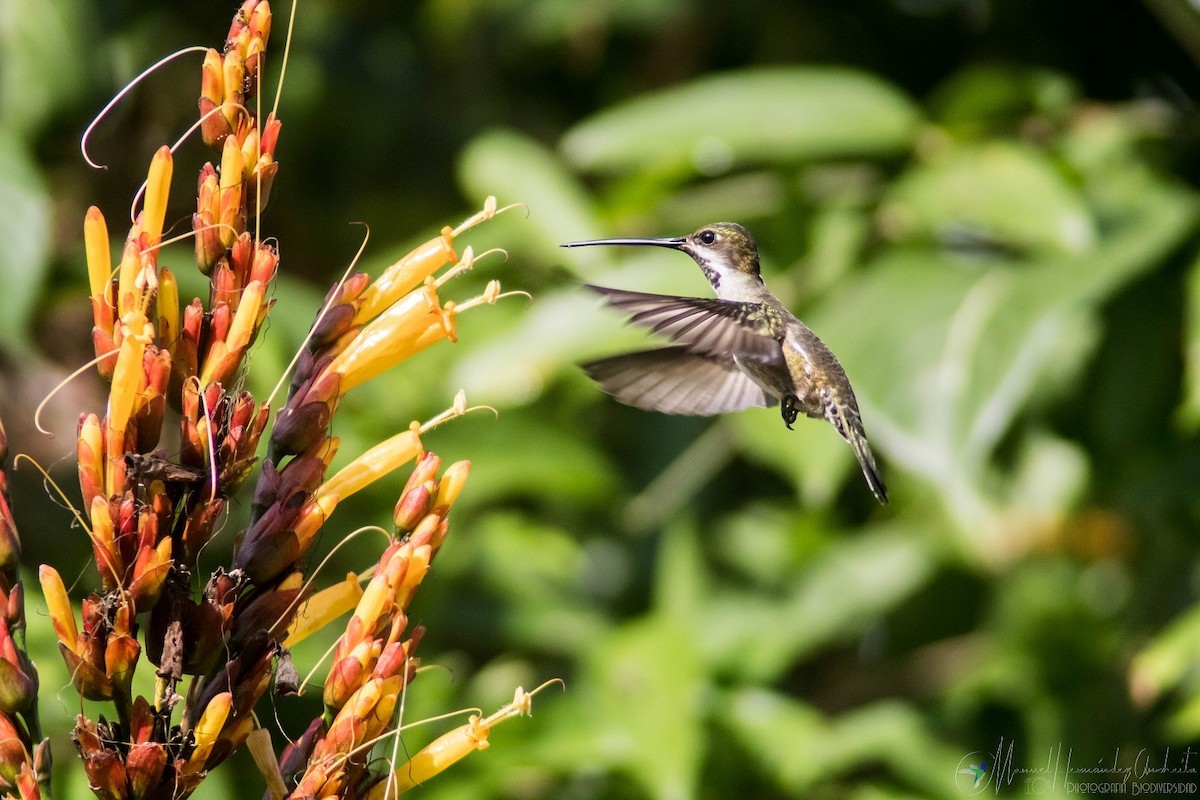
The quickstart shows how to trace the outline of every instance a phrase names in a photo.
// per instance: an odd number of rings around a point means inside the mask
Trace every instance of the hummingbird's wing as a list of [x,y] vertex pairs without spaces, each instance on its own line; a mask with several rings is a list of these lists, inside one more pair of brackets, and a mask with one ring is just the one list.
[[758,304],[708,298],[681,297],[628,291],[586,284],[588,288],[602,295],[608,304],[630,314],[629,321],[666,336],[695,352],[722,355],[736,353],[745,358],[772,360],[780,354],[780,341],[772,335],[766,316],[771,311]]
[[706,416],[735,411],[754,406],[769,406],[775,402],[755,382],[739,369],[731,357],[693,351],[680,345],[622,354],[589,362],[582,365],[587,374],[607,393],[623,404],[664,413]]

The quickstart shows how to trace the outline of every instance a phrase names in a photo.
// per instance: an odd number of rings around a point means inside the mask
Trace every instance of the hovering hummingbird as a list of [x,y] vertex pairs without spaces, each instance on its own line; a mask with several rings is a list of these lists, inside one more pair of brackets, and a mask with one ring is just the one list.
[[738,224],[725,222],[705,226],[686,236],[671,238],[614,238],[564,243],[563,247],[610,245],[657,246],[683,251],[694,259],[717,294],[717,299],[650,294],[588,285],[614,307],[630,313],[630,321],[674,340],[673,345],[603,358],[583,365],[584,370],[609,394],[624,404],[665,413],[705,416],[779,403],[785,425],[790,429],[801,412],[810,417],[827,419],[852,447],[871,491],[881,503],[887,503],[887,492],[867,442],[854,392],[840,363],[828,347],[777,299],[761,279],[757,245],[748,231]]

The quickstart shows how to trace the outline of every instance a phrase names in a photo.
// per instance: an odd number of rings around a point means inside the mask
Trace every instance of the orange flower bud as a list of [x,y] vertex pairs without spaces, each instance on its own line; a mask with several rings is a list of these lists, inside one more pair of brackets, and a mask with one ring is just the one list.
[[228,109],[213,113],[223,103],[225,98],[223,61],[219,51],[210,48],[206,54],[202,67],[201,94],[199,101],[199,110],[203,120],[201,130],[202,138],[206,145],[214,149],[219,148],[225,139],[233,130]]
[[127,775],[121,755],[114,750],[99,749],[83,756],[85,772],[88,778],[89,786],[100,800],[124,800],[127,796]]
[[341,708],[360,687],[364,678],[369,676],[381,649],[377,642],[363,641],[347,656],[335,662],[325,682],[323,701],[326,708],[336,710]]
[[131,745],[126,758],[126,768],[131,799],[139,800],[149,795],[152,790],[158,788],[166,764],[167,754],[162,744],[147,741]]
[[432,499],[430,489],[426,486],[416,486],[405,493],[398,502],[394,510],[393,519],[397,531],[404,533],[414,530],[432,507]]
[[134,606],[140,610],[150,609],[157,601],[164,582],[170,571],[171,564],[172,539],[165,535],[155,547],[142,546],[139,550],[134,563],[133,577],[129,585],[129,590]]
[[120,689],[119,697],[126,698],[130,697],[130,688],[134,671],[141,649],[136,639],[131,636],[114,634],[107,639],[104,656],[105,662],[105,671],[115,687]]
[[401,493],[402,496],[418,485],[430,482],[436,482],[441,463],[441,459],[431,451],[426,451],[417,461]]

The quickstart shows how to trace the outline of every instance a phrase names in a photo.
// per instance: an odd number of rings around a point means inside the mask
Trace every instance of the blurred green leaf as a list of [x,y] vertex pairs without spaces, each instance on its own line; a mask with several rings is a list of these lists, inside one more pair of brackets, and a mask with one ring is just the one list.
[[80,18],[87,5],[76,0],[6,0],[0,8],[0,129],[29,134],[42,124],[58,107],[81,92],[90,48],[86,47]]
[[1184,391],[1178,411],[1179,420],[1189,431],[1195,431],[1200,425],[1200,259],[1196,259],[1190,266],[1186,281],[1184,301],[1185,344],[1184,349]]
[[1166,693],[1179,690],[1185,699],[1183,705],[1173,716],[1177,737],[1193,739],[1200,735],[1200,607],[1194,606],[1175,619],[1135,656],[1129,670],[1130,692],[1135,702],[1144,707],[1156,701]]
[[890,155],[910,148],[921,116],[910,100],[892,86],[871,75],[838,68],[785,67],[749,69],[701,78],[686,84],[642,95],[599,113],[571,128],[560,144],[570,162],[586,170],[606,172],[672,171],[684,168],[702,174],[718,174],[734,164]]
[[1014,131],[1032,115],[1042,115],[1056,121],[1066,116],[1077,99],[1078,91],[1068,77],[1058,73],[1009,65],[982,65],[968,68],[953,75],[935,91],[930,103],[938,122],[951,128],[956,134],[968,136],[1006,130]]
[[993,141],[982,144],[956,147],[916,166],[891,187],[883,213],[891,236],[901,240],[917,239],[1003,246],[1024,253],[1051,255],[1084,253],[1096,246],[1096,226],[1077,188],[1071,187],[1047,157],[1030,147],[1007,141]]
[[501,621],[508,639],[514,643],[548,652],[571,653],[585,646],[607,626],[600,610],[571,590],[581,581],[595,584],[596,578],[586,575],[592,564],[578,542],[563,531],[546,526],[530,525],[528,520],[516,515],[492,514],[480,521],[471,531],[472,543],[463,545],[471,551],[477,574],[495,596],[505,598],[508,612]]
[[[520,202],[528,208],[527,219],[514,226],[515,220],[502,219],[496,222],[510,224],[515,238],[513,248],[540,250],[549,260],[559,256],[558,246],[561,242],[600,236],[592,203],[580,184],[565,168],[555,153],[529,137],[511,130],[496,130],[475,137],[460,155],[458,167],[459,181],[469,195],[480,201],[488,195],[497,195],[502,204]],[[514,210],[510,216],[520,218],[521,210]],[[569,270],[574,262],[561,259]]]
[[665,616],[656,616],[641,622],[631,623],[598,640],[585,659],[585,673],[589,686],[595,689],[594,723],[599,746],[608,751],[611,763],[622,765],[655,797],[671,800],[694,797],[701,753],[701,731],[695,724],[703,678],[692,639],[683,625]]
[[44,183],[24,146],[11,132],[0,128],[0,209],[0,240],[5,244],[0,250],[0,275],[4,278],[5,296],[5,313],[0,314],[0,338],[18,347],[27,345],[27,324],[36,308],[36,300],[46,279],[50,251],[51,201]]
[[[754,410],[731,416],[726,422],[735,435],[742,455],[749,461],[769,467],[789,479],[802,503],[807,506],[822,506],[830,503],[851,472],[857,473],[858,468],[851,450],[832,427],[815,421],[797,425],[790,431],[783,429],[777,407],[760,411]],[[872,433],[868,422],[868,436]]]
[[614,468],[603,453],[584,438],[563,436],[555,427],[542,424],[543,418],[531,410],[510,409],[504,412],[501,424],[489,414],[473,414],[437,433],[438,450],[469,452],[476,460],[471,473],[469,487],[460,501],[468,505],[483,504],[507,497],[524,497],[553,506],[576,503],[590,503],[613,492],[617,484]]
[[879,614],[894,606],[927,581],[941,558],[910,529],[894,527],[835,542],[809,562],[786,597],[769,602],[749,594],[733,593],[716,597],[703,617],[709,647],[716,663],[747,680],[757,682],[774,680],[795,663],[819,648],[859,637]]
[[961,797],[954,781],[956,766],[963,754],[932,739],[920,715],[900,703],[882,702],[827,719],[809,706],[766,690],[746,689],[729,693],[721,719],[770,778],[791,796],[808,796],[822,783],[832,783],[859,770],[885,768],[889,779],[919,791],[922,797]]

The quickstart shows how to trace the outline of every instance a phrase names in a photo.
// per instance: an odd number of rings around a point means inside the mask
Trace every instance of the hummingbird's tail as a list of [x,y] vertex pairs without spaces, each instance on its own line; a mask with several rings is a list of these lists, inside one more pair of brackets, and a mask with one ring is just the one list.
[[863,432],[860,428],[855,430],[847,437],[855,454],[870,489],[878,501],[882,504],[889,502],[886,487],[876,465],[871,449]]
[[886,487],[880,474],[862,424],[856,401],[852,392],[848,392],[848,398],[826,389],[821,392],[826,417],[841,435],[850,445],[858,461],[870,490],[881,504],[886,504],[888,500]]

